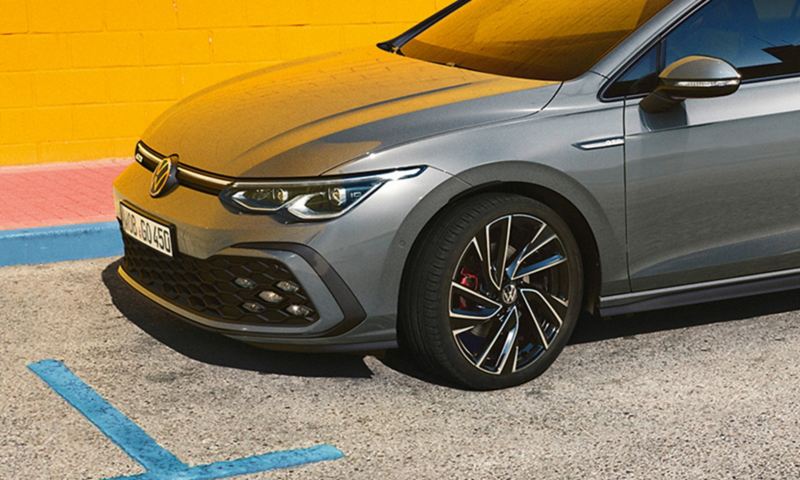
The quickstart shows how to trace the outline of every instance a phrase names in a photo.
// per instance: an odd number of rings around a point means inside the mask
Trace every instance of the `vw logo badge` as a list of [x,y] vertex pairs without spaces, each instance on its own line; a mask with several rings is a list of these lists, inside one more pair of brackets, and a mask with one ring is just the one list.
[[507,284],[502,291],[502,300],[506,305],[510,305],[516,302],[518,295],[518,291],[517,287],[513,284]]
[[151,181],[150,192],[151,197],[156,198],[167,193],[177,185],[177,170],[178,158],[175,154],[161,160],[154,169]]

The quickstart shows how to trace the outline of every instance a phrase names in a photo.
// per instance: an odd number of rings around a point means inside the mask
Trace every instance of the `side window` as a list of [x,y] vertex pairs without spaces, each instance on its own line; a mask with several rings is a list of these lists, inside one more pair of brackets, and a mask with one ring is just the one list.
[[615,98],[642,94],[651,92],[656,88],[658,80],[659,66],[659,55],[660,45],[657,45],[643,56],[634,64],[606,90],[605,97],[610,98]]
[[665,66],[688,55],[703,55],[721,58],[733,64],[742,74],[745,79],[756,79],[800,73],[800,13],[798,9],[799,0],[713,0],[670,33],[665,40]]

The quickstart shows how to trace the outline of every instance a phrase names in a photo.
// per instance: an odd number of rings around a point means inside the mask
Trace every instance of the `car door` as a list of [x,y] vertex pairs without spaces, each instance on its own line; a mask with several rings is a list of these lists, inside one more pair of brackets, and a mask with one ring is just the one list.
[[[629,264],[632,289],[638,291],[800,268],[800,72],[800,0],[711,0],[671,30],[607,90],[606,94],[626,96],[625,116],[627,213]],[[731,96],[712,99],[690,99],[668,112],[650,115],[639,108],[639,101],[654,87],[659,70],[689,54],[723,58],[738,68],[745,81],[739,91]]]

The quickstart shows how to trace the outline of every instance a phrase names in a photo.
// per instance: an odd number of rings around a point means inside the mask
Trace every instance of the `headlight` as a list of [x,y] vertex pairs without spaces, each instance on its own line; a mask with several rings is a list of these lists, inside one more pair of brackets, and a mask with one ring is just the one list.
[[384,184],[388,182],[417,176],[424,170],[423,166],[407,169],[357,176],[327,179],[300,181],[250,182],[245,181],[232,184],[221,196],[224,202],[245,213],[272,213],[285,211],[299,219],[306,220],[325,220],[339,217],[356,206]]

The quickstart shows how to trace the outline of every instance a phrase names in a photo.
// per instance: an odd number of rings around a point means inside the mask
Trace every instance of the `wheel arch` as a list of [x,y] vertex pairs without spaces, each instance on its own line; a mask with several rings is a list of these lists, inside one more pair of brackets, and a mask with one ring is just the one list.
[[558,213],[568,225],[575,236],[583,258],[585,287],[584,298],[584,308],[591,312],[595,312],[598,306],[601,289],[602,269],[597,242],[590,226],[586,219],[576,206],[559,193],[540,185],[521,182],[500,182],[481,185],[472,188],[463,195],[453,199],[453,203],[484,193],[512,193],[533,199],[543,203]]
[[393,278],[384,300],[397,302],[394,311],[399,313],[399,299],[407,280],[408,267],[413,260],[425,232],[458,202],[475,195],[488,192],[516,193],[540,201],[564,216],[575,235],[583,254],[588,257],[584,260],[586,276],[585,309],[597,312],[600,296],[618,291],[628,291],[627,260],[625,239],[615,234],[616,229],[612,225],[602,206],[588,188],[568,174],[545,164],[519,161],[506,161],[487,164],[462,172],[445,182],[421,199],[403,223],[393,242],[393,250],[402,254],[393,255],[385,271],[402,272],[398,277]]

